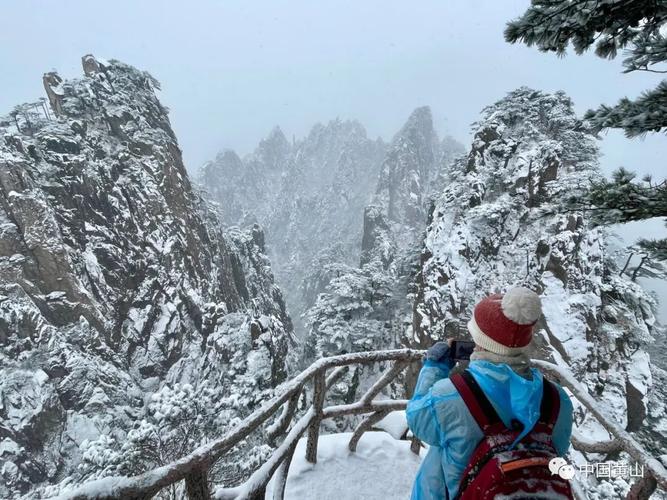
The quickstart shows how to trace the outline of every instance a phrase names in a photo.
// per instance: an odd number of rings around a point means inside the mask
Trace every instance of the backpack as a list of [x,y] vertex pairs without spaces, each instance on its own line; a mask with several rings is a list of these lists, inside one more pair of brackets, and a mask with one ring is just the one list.
[[553,429],[559,413],[560,401],[558,390],[554,384],[544,378],[540,416],[533,429],[516,444],[514,448],[509,449],[523,429],[522,423],[513,419],[511,429],[507,428],[470,372],[466,370],[461,373],[451,375],[451,381],[461,396],[468,409],[483,432],[484,436],[473,452],[469,463],[463,473],[456,499],[465,500],[482,500],[498,498],[526,499],[574,499],[569,482],[558,475],[552,475],[548,466],[550,460],[558,456],[552,441]]

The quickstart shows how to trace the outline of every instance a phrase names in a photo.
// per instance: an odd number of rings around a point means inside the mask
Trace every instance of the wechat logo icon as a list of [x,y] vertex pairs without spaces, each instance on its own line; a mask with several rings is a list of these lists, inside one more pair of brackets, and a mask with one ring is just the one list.
[[569,480],[573,479],[575,475],[575,470],[573,466],[567,463],[565,459],[561,457],[555,457],[550,460],[548,467],[552,475],[559,475],[562,479]]

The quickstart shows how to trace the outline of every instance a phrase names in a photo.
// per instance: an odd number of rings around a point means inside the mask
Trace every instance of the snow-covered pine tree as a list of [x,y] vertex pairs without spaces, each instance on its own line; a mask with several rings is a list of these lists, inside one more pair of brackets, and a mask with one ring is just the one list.
[[[579,199],[572,199],[569,206],[591,210],[593,222],[603,224],[613,224],[644,220],[656,217],[667,217],[667,180],[655,185],[649,175],[639,181],[635,181],[636,175],[622,167],[613,173],[611,180],[604,179],[594,182],[588,194],[583,201]],[[667,238],[657,239],[642,238],[631,250],[631,254],[637,253],[644,254],[641,261],[641,265],[635,268],[633,277],[642,269],[646,270],[652,268],[649,273],[664,276],[663,264],[667,259]]]
[[[581,54],[594,45],[596,55],[606,58],[615,58],[621,50],[628,49],[628,56],[623,62],[625,72],[642,71],[665,73],[663,65],[667,59],[667,41],[661,28],[667,20],[667,5],[664,1],[642,0],[579,0],[533,0],[532,4],[521,17],[508,23],[505,32],[505,39],[512,43],[520,41],[530,46],[535,45],[541,50],[563,54],[571,42],[576,53]],[[630,137],[664,130],[667,125],[667,81],[663,81],[634,101],[623,97],[615,106],[601,106],[597,110],[588,112],[586,116],[597,130],[608,128],[620,128]]]
[[[337,265],[336,270],[337,277],[333,277],[326,288],[326,292],[320,294],[314,306],[309,309],[306,315],[306,323],[308,333],[304,341],[303,352],[304,364],[308,364],[318,358],[345,353],[386,349],[394,346],[389,319],[391,315],[392,283],[387,275],[380,269],[375,269],[370,266],[359,268]],[[330,391],[330,397],[345,403],[351,403],[356,400],[360,386],[364,386],[363,375],[368,369],[356,365],[350,369]],[[340,421],[340,429],[350,424]]]
[[634,179],[637,175],[621,167],[613,173],[611,180],[603,179],[594,183],[591,188],[586,200],[591,206],[580,204],[581,208],[594,210],[594,220],[607,224],[620,223],[642,220],[657,217],[667,217],[667,180],[655,185],[649,175],[639,182]]

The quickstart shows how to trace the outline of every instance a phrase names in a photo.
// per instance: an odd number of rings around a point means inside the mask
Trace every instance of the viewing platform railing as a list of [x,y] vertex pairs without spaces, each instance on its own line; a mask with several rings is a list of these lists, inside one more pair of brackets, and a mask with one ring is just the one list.
[[[273,487],[273,500],[283,500],[289,467],[299,439],[307,433],[306,460],[316,464],[320,424],[325,419],[350,415],[367,414],[353,432],[348,447],[354,453],[361,436],[390,412],[405,409],[408,400],[375,399],[409,364],[421,362],[425,351],[405,349],[345,354],[318,360],[297,376],[280,387],[277,395],[265,403],[221,438],[201,446],[179,460],[133,477],[108,477],[87,482],[71,492],[57,497],[64,500],[105,499],[150,499],[166,488],[184,480],[186,496],[191,500],[208,500],[214,498],[222,500],[257,500],[265,498],[267,484],[275,476]],[[535,360],[533,364],[549,377],[556,380],[569,389],[578,401],[589,410],[613,438],[608,441],[590,443],[573,437],[572,445],[584,453],[609,453],[624,450],[644,468],[644,476],[634,483],[627,498],[633,500],[648,499],[658,486],[667,492],[667,471],[659,461],[653,457],[626,431],[602,415],[592,397],[567,371],[551,363]],[[265,430],[271,442],[285,436],[270,457],[240,487],[211,489],[209,470],[226,453],[275,415],[281,411]],[[366,365],[381,362],[391,363],[374,384],[355,403],[325,407],[326,392],[351,365]],[[290,428],[302,391],[312,381],[312,406]],[[413,451],[419,452],[419,441],[413,441]],[[574,481],[576,496],[584,498]]]

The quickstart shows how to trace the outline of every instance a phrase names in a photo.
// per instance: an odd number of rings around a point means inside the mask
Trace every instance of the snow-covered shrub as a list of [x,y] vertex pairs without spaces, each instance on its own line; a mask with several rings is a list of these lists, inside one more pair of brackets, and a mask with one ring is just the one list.
[[229,418],[231,412],[225,410],[229,405],[204,381],[196,388],[189,384],[166,385],[150,396],[142,418],[124,435],[117,430],[108,434],[103,434],[96,440],[82,442],[82,461],[79,468],[84,477],[101,477],[109,475],[134,475],[154,467],[166,464],[184,455],[205,441],[207,437],[218,433],[235,421]]
[[315,305],[308,311],[307,320],[309,331],[306,343],[313,352],[306,355],[310,359],[352,352],[374,350],[388,347],[391,341],[385,320],[391,294],[391,284],[388,277],[382,271],[368,266],[361,268],[339,267],[339,275],[331,280],[324,293],[320,294]]

